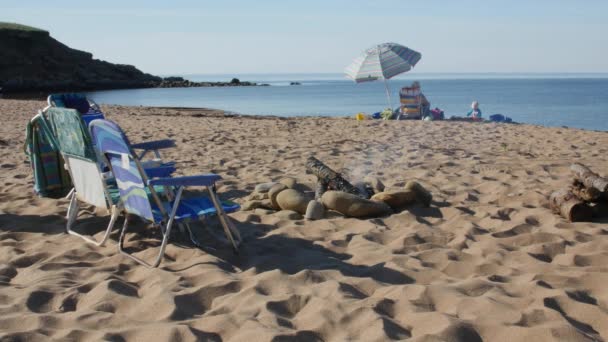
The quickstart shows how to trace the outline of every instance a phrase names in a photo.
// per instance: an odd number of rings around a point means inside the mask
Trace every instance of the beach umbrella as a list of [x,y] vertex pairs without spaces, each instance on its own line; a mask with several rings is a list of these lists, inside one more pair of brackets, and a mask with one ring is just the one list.
[[380,80],[384,80],[385,89],[389,106],[392,110],[391,98],[387,80],[395,76],[408,71],[421,59],[421,54],[418,52],[396,43],[383,43],[370,48],[366,50],[345,69],[346,76],[358,83]]

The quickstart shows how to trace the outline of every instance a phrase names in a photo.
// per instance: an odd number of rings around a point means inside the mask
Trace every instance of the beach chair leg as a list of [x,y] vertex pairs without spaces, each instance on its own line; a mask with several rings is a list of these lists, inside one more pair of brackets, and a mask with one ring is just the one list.
[[66,225],[66,232],[70,233],[70,229],[74,223],[77,217],[79,206],[77,198],[74,193],[72,194],[69,205],[67,210],[66,217],[67,222]]
[[130,258],[138,263],[143,265],[149,268],[154,268],[158,266],[163,259],[166,247],[171,233],[171,229],[173,225],[176,212],[180,202],[183,190],[183,187],[180,187],[176,195],[175,201],[167,223],[165,227],[160,226],[163,237],[160,248],[159,252],[153,263],[148,263],[142,259],[139,258],[124,250],[124,240],[126,233],[129,221],[128,215],[126,215],[122,230],[120,236],[118,245],[120,253]]
[[[213,188],[208,186],[207,189],[214,205],[217,211],[219,219],[227,237],[230,241],[233,247],[234,252],[238,254],[238,247],[241,241],[240,233],[238,231],[232,224],[224,211],[220,201],[218,197]],[[237,239],[234,238],[236,235]]]
[[73,196],[75,192],[75,188],[72,188],[68,194],[66,195],[65,199],[69,199]]
[[182,224],[186,232],[187,232],[191,242],[198,248],[202,248],[203,246],[202,244],[197,238],[192,231],[192,230],[189,224],[185,223]]
[[66,232],[71,235],[77,236],[89,243],[91,243],[97,246],[103,246],[107,240],[113,228],[120,211],[116,205],[113,205],[110,210],[111,212],[111,216],[110,221],[103,236],[101,240],[98,241],[88,236],[86,236],[72,230],[74,222],[75,222],[77,217],[79,208],[78,201],[75,195],[74,195],[70,203],[69,215],[68,220],[66,226]]

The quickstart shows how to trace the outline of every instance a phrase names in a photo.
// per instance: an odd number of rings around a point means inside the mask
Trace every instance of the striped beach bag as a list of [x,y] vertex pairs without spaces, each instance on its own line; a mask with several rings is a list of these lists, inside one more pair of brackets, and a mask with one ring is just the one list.
[[69,175],[64,167],[64,163],[59,152],[57,144],[45,119],[41,114],[37,114],[28,124],[26,130],[26,139],[24,149],[26,154],[29,158],[34,177],[34,189],[37,194],[42,197],[57,198],[65,197],[72,188],[72,184]]

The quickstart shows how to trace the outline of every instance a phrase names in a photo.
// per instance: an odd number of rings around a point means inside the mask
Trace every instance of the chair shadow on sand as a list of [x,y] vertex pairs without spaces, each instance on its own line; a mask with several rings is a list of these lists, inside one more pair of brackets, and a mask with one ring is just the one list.
[[[253,268],[259,273],[274,270],[279,270],[287,274],[292,275],[302,271],[337,270],[345,276],[352,277],[371,278],[377,281],[392,284],[408,284],[415,283],[414,279],[396,270],[386,267],[383,262],[371,266],[361,265],[354,265],[347,262],[352,256],[344,253],[338,253],[306,239],[287,236],[282,234],[270,234],[275,226],[254,222],[242,222],[236,221],[236,225],[241,232],[243,241],[238,254],[232,253],[224,242],[225,248],[219,248],[211,250],[203,249],[208,253],[243,271]],[[200,240],[212,243],[212,239],[201,238]]]
[[[200,225],[192,225],[197,236],[204,246],[199,249],[219,259],[214,264],[228,272],[244,271],[253,268],[259,273],[274,270],[279,270],[290,275],[303,271],[336,270],[348,277],[372,278],[377,281],[392,284],[413,284],[414,279],[381,263],[369,266],[363,265],[354,265],[347,262],[351,255],[332,251],[310,240],[278,234],[268,234],[277,227],[255,222],[235,222],[244,239],[238,254],[234,254],[226,240],[219,238],[222,228],[212,219],[207,223],[209,229],[199,229]],[[58,215],[48,215],[44,216],[30,215],[0,214],[0,230],[7,239],[7,232],[22,233],[65,234],[65,217]],[[137,241],[136,247],[130,247],[140,251],[160,244],[158,229],[153,229],[140,222],[135,225],[133,240]],[[103,231],[109,218],[102,216],[80,218],[76,229],[82,233],[94,235]],[[186,237],[177,234],[169,242],[182,248],[196,248]],[[178,272],[201,264],[195,263],[183,268],[165,263],[160,267],[167,271]],[[114,247],[120,230],[114,229],[106,246]],[[212,234],[208,232],[213,230],[218,234]],[[116,224],[121,225],[122,217]],[[66,240],[70,237],[66,234]],[[165,261],[173,261],[169,258]]]

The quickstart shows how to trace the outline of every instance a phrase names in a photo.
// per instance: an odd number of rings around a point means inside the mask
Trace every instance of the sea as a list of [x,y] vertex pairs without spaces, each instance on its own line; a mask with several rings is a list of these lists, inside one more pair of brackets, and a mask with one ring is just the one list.
[[[399,102],[398,93],[401,87],[410,85],[414,81],[419,81],[423,92],[433,107],[442,109],[446,116],[464,116],[470,108],[472,101],[478,101],[484,117],[488,118],[491,114],[502,114],[517,122],[548,126],[571,127],[592,130],[608,131],[608,74],[560,74],[490,73],[468,74],[407,73],[387,81],[391,96],[391,107],[396,108]],[[177,75],[193,81],[218,81],[229,82],[232,78],[266,84],[270,86],[235,87],[159,88],[97,91],[86,94],[99,104],[115,104],[137,106],[185,107],[222,109],[228,112],[250,115],[272,115],[289,117],[310,116],[352,116],[360,112],[368,114],[381,111],[389,106],[384,83],[380,81],[356,84],[341,74],[226,74],[197,75]]]

